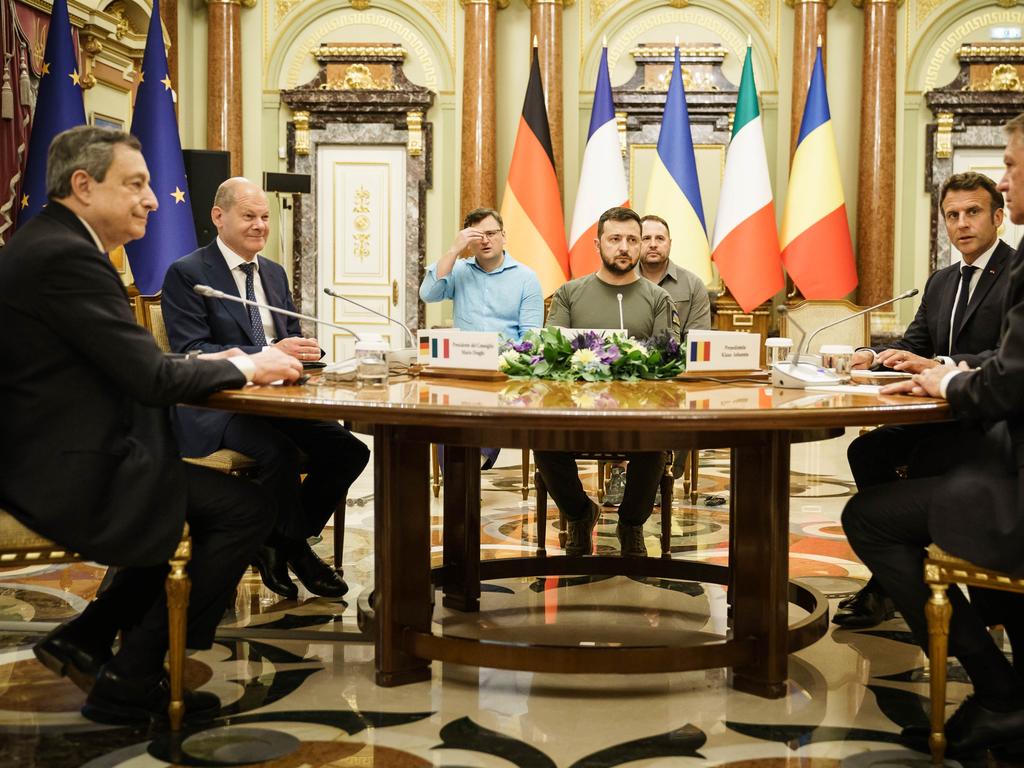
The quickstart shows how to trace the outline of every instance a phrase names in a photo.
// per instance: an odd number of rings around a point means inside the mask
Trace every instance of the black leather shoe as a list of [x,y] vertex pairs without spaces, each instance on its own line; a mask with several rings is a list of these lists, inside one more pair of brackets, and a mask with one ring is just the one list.
[[854,598],[846,608],[840,609],[832,619],[832,623],[847,629],[856,629],[873,627],[894,616],[896,612],[895,605],[888,596],[871,590],[863,589]]
[[1007,711],[998,711],[990,710],[979,702],[976,696],[972,695],[966,698],[947,722],[945,728],[947,743],[947,751],[953,756],[968,754],[988,748],[1019,742],[1024,732],[1024,707]]
[[348,586],[338,573],[317,556],[305,541],[295,546],[288,558],[288,564],[298,579],[309,592],[322,597],[340,598],[348,592]]
[[53,630],[34,646],[33,651],[38,660],[51,671],[60,676],[68,676],[71,681],[84,692],[89,693],[102,666],[113,657],[109,647],[86,645],[74,637],[70,626],[72,622],[67,622]]
[[269,546],[261,546],[257,554],[253,564],[257,567],[264,585],[269,589],[279,595],[288,599],[296,599],[298,595],[298,589],[289,576],[287,566],[287,561],[283,554],[273,547]]
[[[170,695],[169,680],[164,672],[142,678],[124,678],[105,665],[96,677],[96,681],[82,709],[83,716],[96,722],[112,725],[132,725],[166,721]],[[191,724],[210,722],[220,710],[220,699],[210,692],[185,690],[183,697],[185,706],[184,721]]]

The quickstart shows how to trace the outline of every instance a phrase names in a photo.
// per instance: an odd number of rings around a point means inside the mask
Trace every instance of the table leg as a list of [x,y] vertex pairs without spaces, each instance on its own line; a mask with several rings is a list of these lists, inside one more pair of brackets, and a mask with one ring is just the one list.
[[480,452],[478,448],[445,446],[444,458],[443,583],[443,606],[462,611],[478,611],[480,590]]
[[423,632],[430,632],[433,588],[430,577],[430,532],[428,444],[402,441],[394,427],[379,426],[374,429],[375,497],[375,607],[376,631],[375,654],[377,685],[392,686],[430,679],[430,661],[412,656],[403,650],[403,632],[407,628]]
[[788,621],[788,522],[790,441],[787,432],[765,434],[761,443],[733,448],[732,544],[730,564],[733,607],[733,635],[737,638],[752,637],[756,639],[757,658],[754,663],[733,669],[733,688],[766,697],[778,698],[785,695],[788,657],[787,637]]

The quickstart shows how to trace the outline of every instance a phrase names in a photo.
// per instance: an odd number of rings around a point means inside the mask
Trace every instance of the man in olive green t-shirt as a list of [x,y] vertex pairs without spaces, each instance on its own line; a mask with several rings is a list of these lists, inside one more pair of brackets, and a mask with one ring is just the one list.
[[[668,330],[679,335],[672,299],[665,290],[640,277],[636,270],[640,251],[641,225],[639,216],[629,208],[611,208],[599,218],[596,244],[603,264],[598,272],[563,284],[553,296],[546,324],[572,328],[626,328],[631,336],[644,339]],[[593,554],[593,532],[600,510],[584,491],[572,452],[535,451],[535,462],[552,497],[567,520],[566,554],[570,556]],[[657,488],[664,469],[664,454],[660,452],[629,453],[625,490],[619,512],[617,532],[623,556],[647,556],[642,526],[651,513]]]

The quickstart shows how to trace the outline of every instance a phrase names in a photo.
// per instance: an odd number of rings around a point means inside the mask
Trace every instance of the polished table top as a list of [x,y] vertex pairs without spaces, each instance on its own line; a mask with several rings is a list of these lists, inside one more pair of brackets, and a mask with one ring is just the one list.
[[483,421],[494,427],[519,429],[563,427],[580,430],[608,428],[675,432],[713,428],[740,431],[930,422],[950,419],[947,402],[935,399],[838,391],[832,392],[774,388],[752,383],[719,383],[686,381],[592,382],[566,382],[523,380],[492,382],[404,377],[384,387],[360,388],[353,384],[308,384],[301,386],[252,386],[213,394],[205,403],[213,408],[268,415],[340,419],[390,425],[477,426]]

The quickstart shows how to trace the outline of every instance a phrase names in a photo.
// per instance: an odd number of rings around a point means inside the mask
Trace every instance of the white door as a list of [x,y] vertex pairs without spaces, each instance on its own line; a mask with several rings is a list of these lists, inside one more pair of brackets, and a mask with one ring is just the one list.
[[[320,145],[317,158],[318,262],[317,305],[320,319],[340,324],[360,335],[371,333],[383,336],[395,350],[408,346],[407,337],[398,325],[347,302],[324,295],[323,288],[330,288],[404,325],[405,283],[406,149],[404,145],[380,146]],[[318,338],[326,352],[325,361],[330,362],[352,357],[355,338],[338,329],[320,325]]]
[[[953,173],[959,173],[969,171],[973,171],[987,176],[997,183],[1003,176],[1005,168],[1002,161],[1003,155],[1003,148],[966,148],[955,150],[953,161]],[[1024,225],[1016,225],[1011,222],[1008,216],[1004,215],[1003,223],[1000,228],[999,234],[1000,238],[1015,249],[1024,234]],[[961,255],[952,245],[950,263],[960,262]]]

